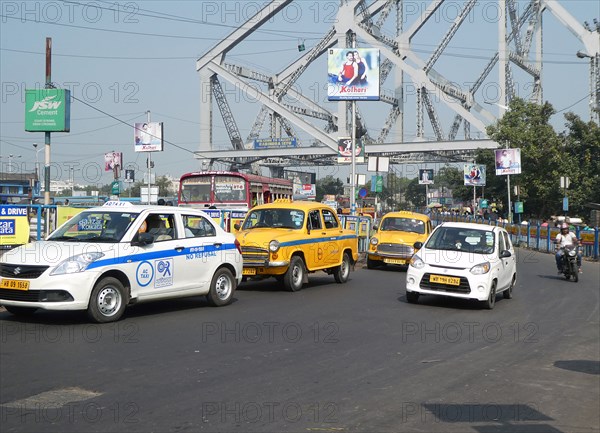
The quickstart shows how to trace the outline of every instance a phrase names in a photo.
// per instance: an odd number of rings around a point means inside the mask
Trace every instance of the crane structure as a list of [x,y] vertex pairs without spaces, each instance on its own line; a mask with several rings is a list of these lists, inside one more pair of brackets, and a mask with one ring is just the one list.
[[[243,165],[279,167],[293,165],[329,165],[337,163],[338,138],[351,136],[352,114],[349,101],[325,102],[297,89],[296,85],[331,48],[361,47],[378,49],[381,57],[380,72],[381,91],[379,100],[357,104],[355,124],[361,135],[368,156],[390,156],[393,163],[456,161],[472,160],[474,149],[499,147],[486,136],[486,126],[498,119],[489,111],[481,91],[483,85],[494,76],[498,86],[497,106],[501,117],[511,100],[519,95],[515,85],[515,75],[525,76],[530,83],[528,100],[541,104],[543,96],[543,13],[550,13],[582,42],[583,50],[577,56],[591,58],[590,109],[600,106],[599,92],[600,25],[594,29],[575,20],[557,0],[490,0],[485,5],[495,3],[498,12],[497,40],[480,72],[467,67],[464,72],[468,87],[461,88],[444,73],[447,67],[440,59],[452,40],[464,25],[472,25],[473,10],[480,2],[473,0],[456,1],[432,0],[425,2],[409,23],[406,16],[407,7],[416,3],[403,0],[340,0],[332,24],[312,47],[304,52],[304,44],[297,59],[269,75],[229,60],[241,44],[285,11],[294,0],[272,0],[196,61],[202,89],[200,108],[201,128],[197,158]],[[253,100],[256,113],[245,143],[221,85],[223,80]],[[231,149],[213,149],[213,103],[218,107],[231,143]],[[446,24],[436,45],[425,58],[413,42],[435,25],[437,35]],[[253,141],[261,137],[272,138],[295,137],[298,145],[292,148],[253,148]],[[448,2],[457,10],[453,19],[441,23],[438,16]],[[409,113],[414,120],[414,135],[408,137],[404,127]],[[406,90],[410,86],[414,91],[414,111],[408,110]],[[375,107],[383,115],[368,117]],[[430,128],[433,139],[426,138],[426,128]]]

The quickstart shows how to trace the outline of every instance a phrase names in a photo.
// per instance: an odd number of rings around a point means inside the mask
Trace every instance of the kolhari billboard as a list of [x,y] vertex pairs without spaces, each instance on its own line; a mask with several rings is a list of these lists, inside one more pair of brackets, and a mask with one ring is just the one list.
[[135,123],[134,127],[135,152],[148,152],[163,151],[163,122],[148,122],[146,123]]
[[70,91],[65,89],[25,89],[25,131],[32,132],[70,132]]
[[380,55],[378,49],[364,48],[357,48],[335,49],[328,49],[328,101],[353,100],[380,100]]

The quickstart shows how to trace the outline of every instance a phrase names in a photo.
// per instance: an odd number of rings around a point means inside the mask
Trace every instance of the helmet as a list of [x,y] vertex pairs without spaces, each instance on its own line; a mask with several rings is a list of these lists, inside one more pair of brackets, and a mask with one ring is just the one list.
[[566,223],[562,223],[560,227],[561,231],[567,229],[565,230],[569,230],[569,225]]

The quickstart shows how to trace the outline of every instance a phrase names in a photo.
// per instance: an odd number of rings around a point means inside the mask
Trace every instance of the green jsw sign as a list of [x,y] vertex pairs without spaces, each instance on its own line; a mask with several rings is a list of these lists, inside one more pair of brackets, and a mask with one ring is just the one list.
[[65,89],[30,89],[25,91],[25,131],[34,132],[70,132],[70,91]]

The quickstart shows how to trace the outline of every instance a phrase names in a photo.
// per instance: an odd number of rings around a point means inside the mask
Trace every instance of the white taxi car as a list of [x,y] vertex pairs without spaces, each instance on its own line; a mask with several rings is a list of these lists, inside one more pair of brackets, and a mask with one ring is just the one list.
[[166,206],[143,206],[117,201],[83,211],[64,223],[45,240],[27,244],[5,253],[0,259],[0,304],[15,315],[29,315],[38,309],[55,310],[87,310],[90,319],[96,322],[109,322],[119,320],[127,305],[138,302],[199,295],[205,295],[211,305],[220,306],[231,302],[236,288],[242,278],[243,263],[240,246],[233,234],[227,233],[218,226],[203,211]]
[[412,257],[406,277],[406,295],[408,303],[416,303],[421,295],[437,295],[482,301],[487,309],[494,308],[496,295],[502,291],[504,298],[512,298],[517,275],[515,251],[508,234],[504,228],[481,224],[465,223],[444,223],[436,227],[423,246],[419,241],[414,247],[421,250]]

